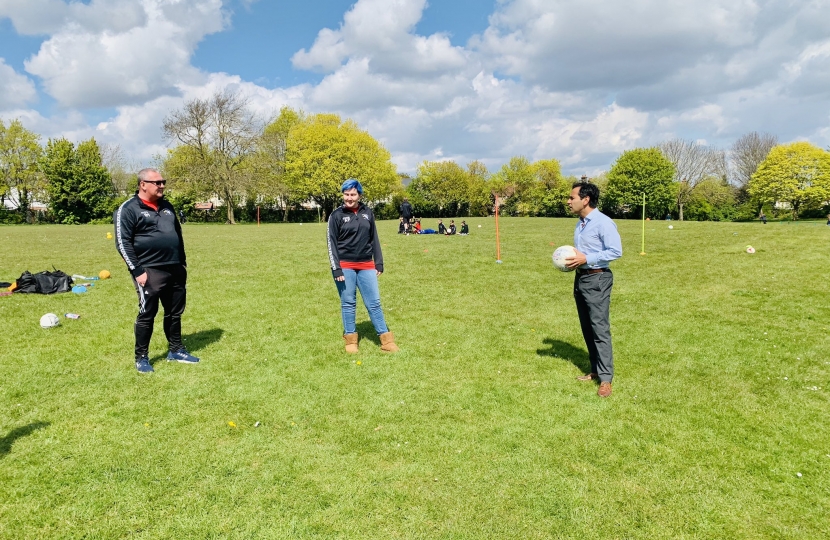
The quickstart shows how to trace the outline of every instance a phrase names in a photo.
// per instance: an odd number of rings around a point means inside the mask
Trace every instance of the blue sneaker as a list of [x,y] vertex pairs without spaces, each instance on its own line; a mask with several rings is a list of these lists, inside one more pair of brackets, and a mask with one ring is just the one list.
[[148,357],[142,357],[137,359],[135,363],[136,368],[138,372],[143,373],[153,373],[154,369],[150,363]]
[[169,352],[167,357],[167,361],[176,361],[176,362],[193,364],[197,363],[201,360],[196,357],[191,355],[187,350],[183,349],[175,352]]

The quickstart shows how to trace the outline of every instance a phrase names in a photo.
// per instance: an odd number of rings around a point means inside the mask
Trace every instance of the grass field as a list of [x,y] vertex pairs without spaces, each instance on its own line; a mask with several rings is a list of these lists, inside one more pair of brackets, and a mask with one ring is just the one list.
[[[402,352],[382,354],[363,305],[358,305],[359,356],[343,354],[338,300],[327,264],[324,224],[248,226],[184,225],[190,278],[183,333],[201,365],[167,364],[160,317],[150,352],[157,373],[144,377],[134,370],[132,326],[138,305],[129,276],[103,226],[0,226],[0,281],[12,281],[24,270],[58,269],[88,275],[108,268],[114,275],[83,294],[0,296],[0,538],[830,538],[830,379],[827,227],[816,223],[680,223],[648,222],[646,256],[640,256],[640,222],[619,222],[625,253],[613,266],[612,326],[617,371],[612,398],[598,399],[595,385],[574,381],[588,365],[572,295],[572,276],[554,271],[549,257],[555,246],[572,242],[573,219],[503,219],[501,265],[495,264],[493,220],[472,218],[470,237],[399,236],[396,221],[379,224],[387,269],[380,281],[385,314]],[[45,312],[82,314],[52,330],[41,330],[37,321]]]

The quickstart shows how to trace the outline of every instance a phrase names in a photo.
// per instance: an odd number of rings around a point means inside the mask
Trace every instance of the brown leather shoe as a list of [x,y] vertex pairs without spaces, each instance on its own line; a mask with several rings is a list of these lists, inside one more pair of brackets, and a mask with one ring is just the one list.
[[612,392],[612,386],[610,382],[602,382],[599,387],[598,392],[598,396],[605,398],[610,396]]
[[576,378],[579,381],[590,381],[596,379],[598,376],[594,373],[590,373]]

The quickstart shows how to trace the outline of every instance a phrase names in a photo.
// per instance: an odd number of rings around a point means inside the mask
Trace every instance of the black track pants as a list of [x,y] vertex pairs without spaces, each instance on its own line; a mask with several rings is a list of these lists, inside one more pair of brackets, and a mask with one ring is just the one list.
[[152,336],[155,317],[158,311],[160,301],[164,310],[163,327],[170,351],[177,351],[184,348],[182,343],[181,332],[181,316],[184,311],[186,303],[186,287],[187,271],[183,265],[169,265],[157,267],[145,268],[147,279],[143,288],[133,279],[139,299],[139,311],[135,324],[135,355],[137,359],[148,355],[150,341]]

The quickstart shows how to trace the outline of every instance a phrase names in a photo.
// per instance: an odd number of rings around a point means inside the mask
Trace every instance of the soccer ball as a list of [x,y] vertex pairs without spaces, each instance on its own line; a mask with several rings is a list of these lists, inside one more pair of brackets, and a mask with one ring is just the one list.
[[103,270],[99,272],[99,279],[104,280],[110,278],[111,276],[110,272],[107,270]]
[[673,225],[669,225],[668,228],[669,229],[673,229]]
[[574,257],[576,253],[574,247],[566,244],[556,249],[553,253],[552,257],[553,265],[559,270],[563,272],[569,272],[574,270],[573,268],[569,268],[565,265],[567,264],[566,259]]
[[57,315],[51,313],[47,313],[41,317],[40,322],[40,326],[43,328],[50,328],[58,326],[60,324],[60,320]]
[[746,248],[746,252],[749,254],[753,254],[755,253],[755,249],[751,246],[748,245]]

